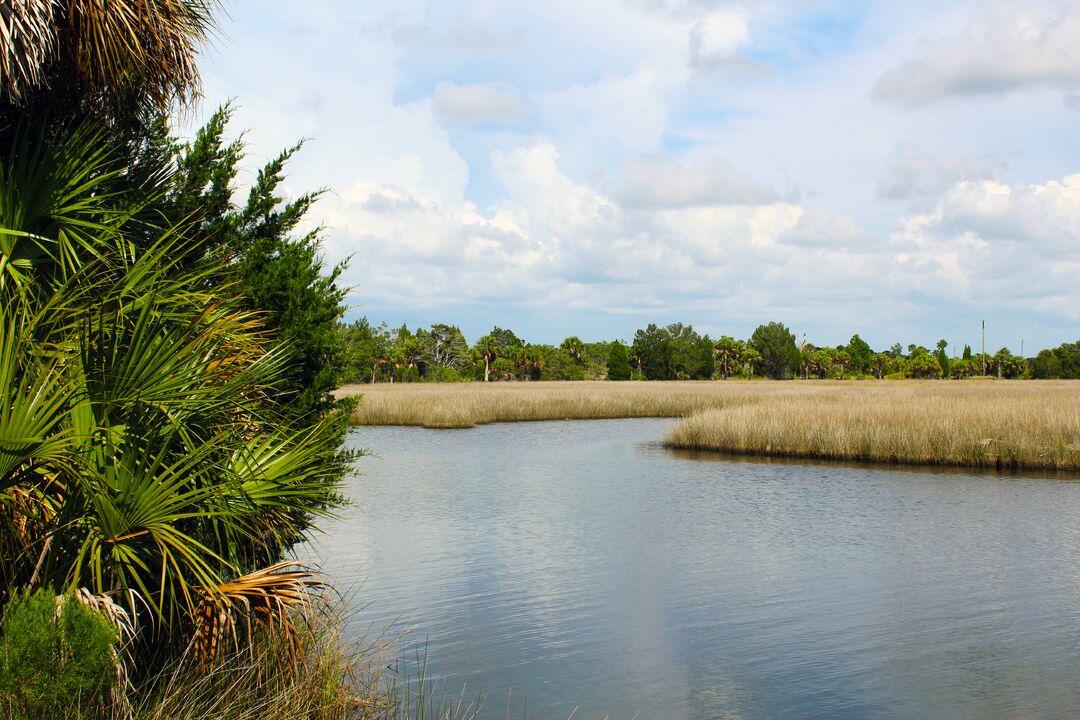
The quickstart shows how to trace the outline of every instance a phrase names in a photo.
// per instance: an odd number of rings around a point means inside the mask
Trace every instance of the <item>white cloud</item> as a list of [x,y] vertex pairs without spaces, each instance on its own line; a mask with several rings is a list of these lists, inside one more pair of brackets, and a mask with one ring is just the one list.
[[955,234],[971,232],[982,238],[1026,246],[1028,252],[1037,252],[1044,257],[1075,254],[1080,233],[1080,173],[1058,180],[1036,185],[1012,187],[996,181],[968,182],[959,183],[948,196],[942,207],[942,226]]
[[633,156],[623,164],[617,197],[625,206],[650,209],[716,205],[756,205],[773,203],[779,199],[775,190],[746,176],[721,159],[708,159],[684,163],[664,155]]
[[916,143],[906,142],[898,145],[887,159],[888,168],[885,175],[878,180],[877,191],[879,197],[892,200],[907,200],[915,198],[938,198],[960,181],[990,178],[995,174],[988,162],[976,162],[953,156],[928,153]]
[[794,226],[780,234],[779,241],[785,245],[842,249],[856,252],[865,249],[870,240],[865,231],[849,218],[836,215],[815,208],[803,212]]
[[649,152],[659,147],[667,124],[670,98],[683,81],[680,77],[643,66],[630,73],[606,78],[593,83],[573,86],[543,95],[538,101],[543,123],[571,158],[587,158],[594,161],[608,157],[621,157],[629,152]]
[[398,214],[422,209],[420,203],[408,193],[392,186],[383,185],[376,187],[369,187],[355,186],[347,193],[363,209],[370,212],[380,214]]
[[432,102],[434,112],[442,121],[452,123],[500,122],[513,122],[522,118],[529,111],[529,104],[516,87],[507,83],[494,83],[462,85],[444,81],[436,85]]
[[1048,86],[1066,89],[1080,87],[1080,6],[1073,0],[981,0],[963,34],[950,39],[922,42],[916,55],[881,76],[874,91],[880,97],[904,101],[926,101],[945,97],[993,93],[1031,86]]
[[[359,4],[314,0],[303,9],[239,0],[223,51],[205,73],[208,103],[237,96],[236,130],[248,128],[253,163],[304,137],[313,138],[288,167],[289,185],[301,190],[326,186],[337,192],[317,204],[310,220],[325,225],[328,260],[354,257],[344,283],[357,287],[356,300],[378,306],[377,318],[485,324],[507,308],[533,308],[544,316],[547,330],[513,326],[531,340],[557,326],[594,337],[632,334],[635,322],[683,320],[728,332],[772,318],[796,323],[816,341],[844,340],[869,322],[883,338],[932,342],[954,318],[996,307],[1027,324],[1057,323],[1048,341],[1076,314],[1076,173],[1080,160],[1073,138],[1080,88],[1065,90],[1076,51],[1065,43],[1079,12],[1070,4],[983,2],[965,30],[968,12],[930,0],[865,5],[829,0],[566,0],[517,5],[465,0],[452,6],[382,0]],[[873,101],[865,91],[890,67],[897,96],[922,98],[1034,84],[1053,86],[1041,92],[988,95],[978,102],[907,106]],[[731,82],[729,70],[757,60],[776,64],[769,81]],[[897,58],[928,30],[955,39],[925,44],[920,55],[897,69]],[[284,63],[278,48],[296,47]],[[1026,17],[1022,32],[1008,25]]]
[[[1041,184],[1011,186],[992,180],[959,182],[944,196],[934,211],[910,217],[891,236],[897,275],[912,288],[936,297],[991,307],[1024,307],[1030,310],[1044,310],[1051,306],[1074,320],[1080,318],[1080,287],[1066,269],[1076,264],[1076,238],[1080,236],[1080,174]],[[1048,307],[1045,299],[1056,298]]]
[[690,31],[691,52],[695,61],[705,63],[717,58],[729,56],[749,40],[750,34],[747,15],[743,11],[733,10],[711,12],[694,23]]

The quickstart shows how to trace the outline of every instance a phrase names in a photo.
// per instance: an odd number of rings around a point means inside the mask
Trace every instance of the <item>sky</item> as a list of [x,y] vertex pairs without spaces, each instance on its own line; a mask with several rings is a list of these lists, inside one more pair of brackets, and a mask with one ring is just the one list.
[[878,350],[897,342],[979,347],[980,320],[986,319],[986,349],[1033,353],[1080,336],[1080,0],[577,0],[329,1],[227,0],[217,36],[202,58],[204,100],[186,119],[189,132],[222,102],[234,101],[233,134],[245,133],[249,155],[241,181],[250,182],[262,162],[304,137],[307,142],[288,168],[287,192],[328,189],[309,219],[323,226],[327,262],[351,258],[342,281],[351,288],[347,321],[365,316],[394,325],[457,324],[471,341],[498,324],[533,342],[557,343],[570,334],[589,340],[628,338],[647,324],[690,323],[701,332],[747,338],[758,324],[776,320],[817,345],[843,344],[856,332]]

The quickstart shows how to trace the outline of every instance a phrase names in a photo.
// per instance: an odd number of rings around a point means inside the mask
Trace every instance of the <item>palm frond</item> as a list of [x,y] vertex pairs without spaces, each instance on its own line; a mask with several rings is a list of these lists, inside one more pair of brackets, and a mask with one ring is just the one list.
[[211,4],[202,0],[115,0],[105,3],[88,0],[67,0],[67,32],[72,39],[70,51],[72,67],[91,93],[113,92],[136,85],[156,107],[164,109],[172,99],[190,101],[197,95],[199,80],[196,59],[199,47],[212,27]]
[[199,75],[196,63],[198,51],[213,29],[212,3],[202,0],[11,0],[0,4],[0,89],[6,102],[21,103],[52,80],[62,85],[81,87],[87,101],[117,102],[133,96],[160,110],[166,110],[174,99],[186,104],[198,95]]
[[113,190],[112,182],[124,172],[116,158],[115,149],[96,125],[87,123],[71,130],[26,122],[22,123],[11,132],[0,163],[0,289],[9,284],[26,291],[43,282],[48,285],[70,276],[91,259],[122,257],[129,252],[120,239],[117,229],[151,199]]
[[76,398],[76,389],[64,380],[57,360],[41,362],[16,315],[18,311],[0,305],[0,386],[3,390],[0,394],[0,489],[9,488],[19,480],[18,468],[32,461],[40,467],[58,463],[70,469],[70,455],[75,430],[66,424],[70,407]]
[[[69,535],[79,536],[74,558],[67,569],[66,585],[72,589],[85,586],[97,593],[134,591],[148,605],[155,618],[167,629],[182,619],[195,607],[195,586],[212,586],[220,582],[219,570],[228,564],[212,549],[184,528],[186,523],[216,514],[214,496],[221,488],[210,481],[208,460],[219,450],[211,444],[197,448],[169,463],[168,440],[159,439],[159,445],[141,445],[135,437],[118,446],[107,436],[103,436],[89,450],[77,495],[65,504],[74,519]],[[132,595],[128,608],[134,613],[138,610]],[[231,519],[223,516],[219,522],[228,523]]]
[[285,642],[288,651],[287,662],[292,665],[303,653],[294,617],[304,617],[320,606],[319,597],[326,585],[310,568],[290,562],[281,562],[234,579],[200,589],[201,599],[194,616],[195,630],[193,643],[196,654],[208,666],[226,650],[226,642],[231,640],[232,650],[239,650],[244,637],[250,638],[255,627],[263,628]]
[[0,4],[0,88],[7,97],[16,101],[21,101],[27,92],[43,83],[46,66],[55,56],[59,45],[57,33],[56,18],[60,5],[57,0],[12,0]]

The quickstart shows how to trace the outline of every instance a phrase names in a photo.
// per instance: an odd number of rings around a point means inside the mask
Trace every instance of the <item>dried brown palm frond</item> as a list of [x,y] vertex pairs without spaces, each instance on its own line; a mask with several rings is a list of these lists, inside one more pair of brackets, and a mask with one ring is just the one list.
[[212,2],[206,0],[7,0],[0,5],[0,86],[7,101],[16,103],[53,80],[82,88],[87,98],[127,96],[132,93],[159,108],[165,108],[174,100],[187,102],[195,98],[200,80],[195,60],[200,44],[206,40],[212,28]]
[[80,588],[74,594],[75,599],[88,608],[99,613],[109,621],[116,629],[120,636],[122,642],[129,642],[135,638],[136,625],[134,617],[124,608],[106,595],[92,593],[88,588]]
[[68,601],[69,597],[102,616],[115,627],[119,636],[120,643],[112,649],[116,680],[111,689],[112,702],[117,709],[130,709],[129,693],[132,688],[128,667],[133,658],[127,653],[135,636],[135,617],[105,594],[93,594],[88,588],[79,588],[71,596],[61,595],[57,597],[57,613],[61,610],[62,603]]
[[195,655],[208,666],[230,646],[233,651],[239,651],[243,638],[250,638],[256,628],[263,628],[282,641],[287,649],[285,661],[292,666],[302,655],[300,635],[294,621],[301,617],[305,623],[320,607],[322,592],[327,586],[314,571],[304,566],[288,562],[282,562],[219,584],[212,588],[201,588],[202,597],[197,607],[194,620],[195,630],[193,644]]
[[65,18],[67,25],[63,30],[70,42],[69,61],[90,92],[95,93],[136,86],[161,107],[172,99],[191,100],[197,91],[199,80],[196,58],[199,45],[206,37],[211,25],[211,5],[203,0],[67,0]]
[[7,0],[0,4],[0,81],[4,94],[14,101],[21,100],[26,90],[41,85],[46,64],[56,55],[58,47],[55,18],[61,4],[56,0]]

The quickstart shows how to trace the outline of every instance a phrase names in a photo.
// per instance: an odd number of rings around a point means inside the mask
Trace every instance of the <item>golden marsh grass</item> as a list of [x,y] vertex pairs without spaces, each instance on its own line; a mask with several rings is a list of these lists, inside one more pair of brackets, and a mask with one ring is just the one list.
[[977,382],[903,381],[850,383],[842,387],[809,388],[806,392],[782,398],[777,396],[720,410],[700,412],[678,423],[664,440],[669,447],[746,454],[890,463],[1080,471],[1080,382]]
[[461,428],[493,422],[646,417],[683,417],[664,440],[673,448],[747,454],[894,463],[1079,471],[1080,467],[1080,381],[987,381],[939,381],[643,382],[489,383],[364,385],[344,388],[338,394],[363,396],[352,422],[369,425],[415,425],[437,428]]
[[346,386],[338,391],[338,396],[361,395],[361,401],[351,420],[356,425],[414,425],[432,428],[466,428],[487,423],[571,419],[601,419],[647,417],[683,417],[697,411],[722,407],[747,401],[747,390],[735,391],[735,386],[782,385],[778,383],[665,382],[532,382],[486,383],[453,383],[380,384]]

